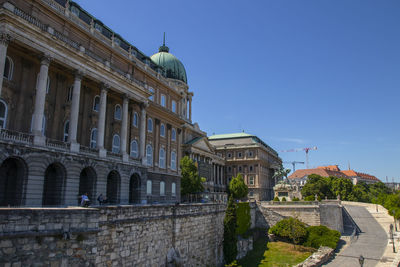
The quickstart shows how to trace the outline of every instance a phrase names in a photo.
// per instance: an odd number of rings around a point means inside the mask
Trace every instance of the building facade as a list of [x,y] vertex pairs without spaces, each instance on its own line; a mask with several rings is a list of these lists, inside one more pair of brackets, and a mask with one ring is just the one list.
[[4,73],[0,80],[0,206],[53,206],[76,205],[80,195],[87,193],[92,201],[101,193],[107,197],[109,203],[137,203],[176,202],[180,200],[180,178],[179,161],[182,156],[182,146],[189,137],[197,138],[206,135],[191,123],[191,106],[193,93],[189,91],[185,69],[180,61],[172,55],[164,44],[154,56],[148,57],[135,47],[72,1],[60,0],[0,0],[0,73]]
[[208,137],[209,141],[215,148],[216,154],[225,159],[225,171],[226,183],[228,183],[232,178],[240,173],[242,174],[245,182],[248,186],[249,190],[248,198],[252,199],[259,200],[272,200],[274,196],[273,189],[275,185],[275,180],[273,177],[275,170],[279,169],[282,161],[279,157],[277,152],[256,136],[245,133],[239,133],[237,134],[229,134],[215,135]]

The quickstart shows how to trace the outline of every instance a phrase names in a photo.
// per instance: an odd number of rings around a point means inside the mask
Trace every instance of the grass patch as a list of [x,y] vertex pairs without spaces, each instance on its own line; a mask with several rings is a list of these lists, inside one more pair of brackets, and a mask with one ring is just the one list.
[[249,252],[246,257],[238,261],[238,266],[249,267],[283,267],[292,266],[297,264],[303,261],[308,257],[317,250],[314,249],[297,245],[295,249],[293,244],[281,242],[268,242],[266,237],[262,237],[255,241],[253,251]]

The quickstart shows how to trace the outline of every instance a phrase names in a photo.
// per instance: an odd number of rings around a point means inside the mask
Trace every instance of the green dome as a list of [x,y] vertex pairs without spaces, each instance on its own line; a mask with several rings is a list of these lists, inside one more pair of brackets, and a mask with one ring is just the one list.
[[182,81],[187,84],[187,78],[185,69],[183,65],[173,54],[169,53],[169,49],[165,44],[159,48],[159,52],[151,56],[151,60],[156,64],[164,68],[164,69],[166,73],[166,77],[169,78],[176,79]]

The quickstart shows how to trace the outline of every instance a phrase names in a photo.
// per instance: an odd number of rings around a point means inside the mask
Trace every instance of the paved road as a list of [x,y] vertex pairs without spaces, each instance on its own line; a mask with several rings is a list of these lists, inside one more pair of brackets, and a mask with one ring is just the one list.
[[364,267],[373,267],[378,263],[383,254],[388,242],[386,232],[367,210],[365,207],[345,205],[345,207],[353,219],[360,228],[362,232],[359,234],[358,239],[354,241],[342,251],[329,263],[323,266],[334,267],[342,266],[345,267],[360,267],[358,259],[361,254],[365,257]]

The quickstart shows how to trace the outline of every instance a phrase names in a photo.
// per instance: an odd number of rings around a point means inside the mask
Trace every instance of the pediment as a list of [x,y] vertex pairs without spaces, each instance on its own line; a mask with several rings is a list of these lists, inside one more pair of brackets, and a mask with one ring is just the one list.
[[208,138],[202,137],[204,138],[200,138],[193,143],[192,146],[193,147],[198,149],[204,151],[211,153],[214,153],[214,151],[213,147],[209,142],[207,139]]

